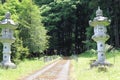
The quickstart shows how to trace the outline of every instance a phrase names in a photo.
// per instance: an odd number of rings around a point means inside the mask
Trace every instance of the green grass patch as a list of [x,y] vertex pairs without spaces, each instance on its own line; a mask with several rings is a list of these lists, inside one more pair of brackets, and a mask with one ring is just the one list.
[[0,80],[17,80],[23,77],[27,76],[37,70],[38,70],[44,66],[52,62],[53,61],[45,62],[44,62],[43,58],[39,59],[27,60],[25,60],[21,62],[19,63],[21,64],[18,64],[16,69],[6,69],[0,68]]
[[72,64],[73,68],[72,66],[72,71],[70,75],[71,75],[71,80],[120,80],[120,52],[116,50],[113,51],[108,53],[106,53],[106,58],[107,58],[106,60],[114,65],[113,67],[107,67],[108,71],[106,72],[102,71],[98,71],[98,68],[96,68],[90,69],[90,64],[89,66],[90,60],[95,60],[97,58],[97,54],[92,54],[91,51],[88,51],[80,55],[79,54],[78,61],[72,60]]

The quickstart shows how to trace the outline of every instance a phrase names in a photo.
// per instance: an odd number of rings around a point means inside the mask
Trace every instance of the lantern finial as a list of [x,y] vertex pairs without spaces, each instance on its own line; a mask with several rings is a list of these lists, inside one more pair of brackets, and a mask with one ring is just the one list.
[[5,15],[5,19],[10,19],[11,15],[10,11],[9,13],[8,11]]
[[96,12],[96,16],[103,16],[103,12],[98,5],[98,10]]

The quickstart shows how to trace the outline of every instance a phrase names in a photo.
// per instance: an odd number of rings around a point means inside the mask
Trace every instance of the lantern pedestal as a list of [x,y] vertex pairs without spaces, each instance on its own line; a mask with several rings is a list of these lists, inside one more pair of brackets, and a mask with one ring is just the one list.
[[16,68],[16,65],[15,64],[11,62],[11,43],[3,43],[3,61],[1,62],[1,66],[7,68]]
[[14,63],[10,62],[5,62],[3,61],[0,63],[1,67],[10,68],[14,69],[15,67],[16,69],[16,65]]

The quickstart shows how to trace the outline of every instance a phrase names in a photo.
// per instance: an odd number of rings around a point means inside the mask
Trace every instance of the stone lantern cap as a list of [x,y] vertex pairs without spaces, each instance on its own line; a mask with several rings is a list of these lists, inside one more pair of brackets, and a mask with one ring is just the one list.
[[109,18],[103,16],[103,12],[100,8],[99,6],[96,12],[96,16],[93,20],[92,22],[90,19],[89,23],[90,25],[95,27],[95,26],[99,25],[104,26],[108,26],[111,22],[112,21],[107,19]]
[[17,24],[11,19],[11,13],[9,12],[8,11],[5,15],[5,19],[1,21],[0,22],[0,28],[5,28],[16,29],[17,28]]
[[98,5],[98,10],[96,12],[96,16],[103,16],[103,12]]

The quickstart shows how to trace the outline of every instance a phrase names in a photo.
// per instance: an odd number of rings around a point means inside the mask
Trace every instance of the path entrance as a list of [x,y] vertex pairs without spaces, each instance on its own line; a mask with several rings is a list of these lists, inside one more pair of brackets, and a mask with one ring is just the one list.
[[59,60],[47,66],[34,74],[31,75],[25,78],[24,80],[68,80],[69,76],[70,61],[69,59],[62,59],[60,60]]

